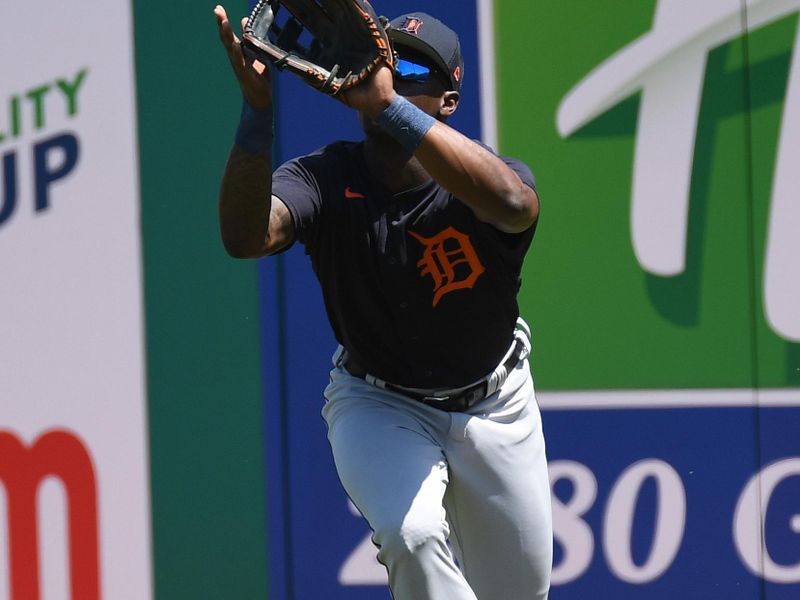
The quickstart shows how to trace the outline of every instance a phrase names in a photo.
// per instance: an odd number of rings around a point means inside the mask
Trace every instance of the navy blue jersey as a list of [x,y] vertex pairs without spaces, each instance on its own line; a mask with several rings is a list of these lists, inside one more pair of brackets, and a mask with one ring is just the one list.
[[[369,174],[363,156],[363,143],[336,142],[312,154],[284,163],[273,175],[272,193],[286,204],[294,221],[296,237],[305,247],[322,288],[327,314],[337,339],[363,368],[377,377],[399,385],[422,388],[453,387],[470,383],[492,371],[510,346],[519,311],[517,301],[523,260],[534,234],[534,227],[520,234],[508,234],[476,219],[470,208],[433,181],[394,195]],[[528,186],[536,186],[531,171],[518,160],[503,158]]]

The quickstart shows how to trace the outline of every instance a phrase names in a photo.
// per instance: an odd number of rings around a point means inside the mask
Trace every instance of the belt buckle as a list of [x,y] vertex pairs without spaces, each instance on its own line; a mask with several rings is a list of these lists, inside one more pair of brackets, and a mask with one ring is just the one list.
[[450,396],[424,396],[421,401],[425,402],[442,403],[450,400]]
[[434,406],[452,403],[442,410],[454,411],[452,410],[462,411],[466,411],[474,404],[486,397],[486,387],[484,381],[479,384],[475,385],[463,390],[457,394],[444,396],[427,396],[422,399],[423,403]]

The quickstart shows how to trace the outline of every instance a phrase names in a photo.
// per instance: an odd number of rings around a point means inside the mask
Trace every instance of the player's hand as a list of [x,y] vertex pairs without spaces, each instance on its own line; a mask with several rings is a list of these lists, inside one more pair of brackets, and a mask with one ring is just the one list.
[[340,99],[348,106],[365,114],[371,118],[375,117],[387,107],[396,96],[393,83],[393,72],[387,65],[381,65],[365,80],[360,84],[340,94]]
[[[261,62],[245,54],[239,39],[234,33],[226,12],[220,4],[214,8],[214,14],[217,20],[219,35],[239,84],[244,98],[255,109],[265,109],[272,106],[272,90],[268,68]],[[242,28],[246,22],[246,18],[241,21]]]

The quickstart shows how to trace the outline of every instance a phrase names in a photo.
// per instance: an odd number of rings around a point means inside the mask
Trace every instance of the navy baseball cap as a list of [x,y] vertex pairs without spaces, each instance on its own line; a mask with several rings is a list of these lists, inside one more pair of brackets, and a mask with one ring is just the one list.
[[399,46],[408,48],[430,59],[433,63],[449,81],[451,90],[460,91],[464,68],[459,39],[456,33],[437,19],[426,13],[420,12],[414,12],[397,17],[391,21],[388,31],[388,36],[391,42]]

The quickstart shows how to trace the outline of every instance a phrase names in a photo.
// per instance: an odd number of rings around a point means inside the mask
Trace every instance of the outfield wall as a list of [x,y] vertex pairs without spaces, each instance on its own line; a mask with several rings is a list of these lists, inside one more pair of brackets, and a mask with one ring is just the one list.
[[[301,248],[259,263],[227,258],[217,237],[216,190],[238,116],[239,98],[208,7],[194,2],[93,2],[66,9],[53,0],[30,4],[11,0],[13,23],[36,23],[42,44],[31,44],[29,27],[12,28],[0,43],[0,575],[0,599],[185,598],[388,599],[383,569],[375,561],[367,526],[348,503],[334,472],[319,412],[334,344],[310,266]],[[466,61],[464,96],[453,126],[527,162],[535,172],[543,207],[538,233],[524,269],[520,308],[534,331],[533,367],[546,433],[554,495],[555,555],[553,599],[596,597],[773,600],[795,598],[800,592],[800,186],[800,61],[797,57],[800,0],[636,0],[461,3],[375,0],[377,12],[393,15],[419,7],[449,22],[461,35]],[[277,161],[311,150],[335,138],[360,135],[353,114],[284,75],[276,76]],[[226,5],[232,15],[246,15],[246,1]]]
[[[453,19],[468,47],[483,41],[480,57],[467,57],[464,105],[469,111],[456,126],[531,164],[543,203],[540,229],[524,270],[521,306],[534,331],[533,367],[544,415],[554,493],[555,535],[554,598],[583,598],[601,588],[614,598],[790,598],[800,590],[800,552],[797,535],[800,379],[798,237],[788,232],[800,215],[795,184],[798,136],[789,98],[799,80],[791,61],[797,42],[796,2],[703,2],[499,3],[452,15],[436,2],[429,11]],[[270,512],[272,588],[279,597],[313,598],[337,588],[341,598],[384,598],[385,573],[374,561],[368,530],[337,487],[317,413],[333,341],[301,249],[261,268],[267,292],[275,295],[264,325],[268,397],[280,398],[281,411],[268,435],[270,496],[283,510]],[[346,119],[345,110],[325,110],[314,96],[282,79],[279,98],[295,110],[279,119],[279,151],[282,160],[324,143],[329,125]],[[317,106],[305,138],[296,119]]]

